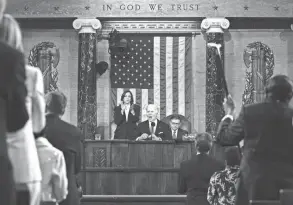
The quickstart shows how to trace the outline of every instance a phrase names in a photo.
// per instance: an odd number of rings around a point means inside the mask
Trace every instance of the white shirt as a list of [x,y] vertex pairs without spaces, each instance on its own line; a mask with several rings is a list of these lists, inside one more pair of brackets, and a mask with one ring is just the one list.
[[130,108],[130,105],[125,105],[125,111],[126,121],[128,121],[128,117]]
[[[172,133],[172,137],[173,139],[177,139],[178,129],[176,130],[171,129]],[[175,132],[175,133],[174,134],[174,132]],[[174,136],[175,136],[175,137],[174,138]]]
[[225,115],[222,119],[221,121],[223,121],[228,118],[230,118],[233,122],[234,118],[232,115]]
[[[158,122],[157,118],[155,121],[153,121],[155,124],[153,131],[154,134],[156,131],[157,126]],[[152,123],[153,122],[149,121],[149,128],[151,132],[152,130],[151,122]],[[152,135],[152,132],[151,133]]]
[[8,151],[9,157],[11,161],[13,169],[14,179],[16,183],[28,183],[32,182],[41,181],[41,173],[35,140],[33,132],[38,132],[45,127],[45,100],[43,96],[44,94],[44,86],[42,74],[39,68],[37,68],[30,66],[26,66],[26,77],[27,75],[26,83],[28,94],[26,101],[26,105],[29,115],[29,119],[23,128],[15,132],[7,133],[6,142],[7,140]]
[[61,201],[65,199],[68,193],[68,182],[66,170],[66,165],[63,153],[56,148],[52,146],[47,139],[43,137],[39,137],[36,141],[37,150],[41,168],[42,174],[42,188],[41,197],[42,201],[50,201],[57,202]]

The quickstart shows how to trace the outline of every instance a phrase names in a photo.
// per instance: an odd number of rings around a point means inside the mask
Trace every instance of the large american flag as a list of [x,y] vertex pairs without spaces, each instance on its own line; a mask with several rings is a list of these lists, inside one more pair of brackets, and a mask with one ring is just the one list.
[[119,54],[112,55],[111,60],[111,95],[112,107],[119,105],[121,101],[121,95],[126,90],[130,90],[134,96],[134,102],[141,106],[141,121],[146,120],[146,113],[145,109],[147,104],[157,104],[160,108],[159,118],[161,119],[172,114],[180,114],[185,116],[191,121],[191,89],[192,81],[191,36],[163,36],[141,35],[129,35],[125,37],[130,41],[130,50]]

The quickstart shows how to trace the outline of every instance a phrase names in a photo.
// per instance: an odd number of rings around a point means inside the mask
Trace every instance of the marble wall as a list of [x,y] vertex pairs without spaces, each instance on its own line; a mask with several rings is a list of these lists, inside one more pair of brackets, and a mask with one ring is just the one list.
[[43,30],[45,29],[40,30],[36,29],[32,30],[23,30],[23,40],[25,53],[27,58],[28,58],[30,51],[33,47],[39,43],[44,42],[53,42],[60,51],[60,59],[59,63],[57,67],[58,73],[58,81],[57,85],[60,90],[67,96],[67,107],[63,119],[77,126],[77,109],[78,71],[78,35],[74,29],[70,30]]
[[[287,74],[293,79],[293,32],[288,30],[230,30],[225,35],[225,71],[229,90],[237,103],[237,112],[239,112],[242,102],[242,95],[244,91],[245,81],[245,73],[246,67],[243,60],[243,52],[247,45],[252,42],[259,41],[269,46],[274,51],[275,63],[274,74]],[[66,112],[63,118],[70,123],[77,125],[77,99],[78,55],[78,36],[75,30],[36,30],[23,30],[25,54],[28,56],[30,49],[37,44],[44,41],[52,41],[60,50],[60,61],[57,67],[59,75],[58,87],[65,93],[68,98],[68,104]],[[193,112],[194,129],[201,131],[205,130],[205,82],[206,74],[206,43],[203,35],[198,35],[192,40],[193,64],[193,95],[192,97],[194,101]],[[112,118],[112,111],[110,108],[110,87],[109,70],[101,76],[97,76],[97,119],[98,129],[104,138],[109,138],[109,124]],[[104,40],[97,43],[97,62],[102,61],[110,62],[108,51],[108,42]]]
[[240,110],[242,102],[242,95],[244,91],[245,83],[245,73],[246,67],[243,60],[243,52],[248,44],[254,42],[259,41],[267,45],[273,50],[275,63],[274,74],[284,74],[289,75],[293,80],[293,32],[289,30],[231,30],[225,34],[225,69],[228,86],[237,105],[236,109],[238,114]]

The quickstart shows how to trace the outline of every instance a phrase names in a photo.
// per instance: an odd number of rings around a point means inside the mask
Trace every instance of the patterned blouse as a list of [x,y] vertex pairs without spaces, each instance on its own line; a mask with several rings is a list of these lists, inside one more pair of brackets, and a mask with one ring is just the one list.
[[238,177],[239,166],[229,167],[228,165],[224,170],[220,171],[214,173],[210,180],[207,197],[208,202],[212,205],[232,205],[235,203],[236,193],[236,184]]

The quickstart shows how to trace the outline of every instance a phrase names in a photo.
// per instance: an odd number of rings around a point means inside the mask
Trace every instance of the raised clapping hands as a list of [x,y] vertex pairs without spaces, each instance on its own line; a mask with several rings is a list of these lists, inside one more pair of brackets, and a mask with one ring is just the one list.
[[133,107],[135,106],[131,105],[130,110],[131,114],[134,115],[135,115],[135,112]]

